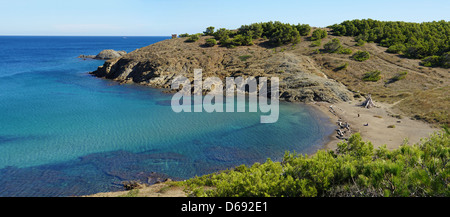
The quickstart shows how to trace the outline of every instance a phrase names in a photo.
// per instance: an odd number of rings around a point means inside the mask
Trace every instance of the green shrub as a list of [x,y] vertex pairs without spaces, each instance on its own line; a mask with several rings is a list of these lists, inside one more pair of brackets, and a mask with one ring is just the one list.
[[356,44],[356,46],[364,46],[366,42],[364,40],[360,39],[359,39]]
[[324,45],[324,50],[329,53],[334,53],[338,52],[338,50],[342,47],[339,39],[335,38],[333,39],[329,42]]
[[340,54],[352,54],[353,51],[349,48],[342,48],[340,49],[339,49],[337,53]]
[[252,38],[251,36],[247,36],[241,35],[239,34],[234,37],[232,41],[233,45],[238,46],[246,46],[253,45]]
[[428,67],[436,67],[441,65],[441,60],[439,56],[431,56],[424,58],[420,63],[420,65]]
[[390,78],[387,83],[390,84],[388,83],[393,83],[397,81],[405,79],[407,74],[409,73],[407,71],[403,71],[398,73],[394,76],[395,77]]
[[255,24],[247,25],[243,25],[238,29],[238,33],[236,34],[240,34],[245,36],[249,36],[253,39],[261,38],[264,31],[264,30],[261,23],[253,23]]
[[206,39],[206,41],[205,46],[210,47],[212,47],[216,45],[217,43],[217,41],[213,38],[209,38],[211,39]]
[[440,62],[440,66],[444,68],[450,68],[450,52],[446,52],[448,53],[444,53],[441,57]]
[[377,81],[381,79],[381,72],[377,70],[373,71],[365,73],[362,79],[364,81],[376,82]]
[[369,59],[370,58],[370,54],[366,51],[358,51],[354,53],[351,58],[357,61],[361,62]]
[[316,40],[311,43],[311,47],[316,47],[321,46],[321,39],[317,39],[319,40]]
[[180,34],[179,37],[181,38],[187,37],[191,36],[187,33],[183,33],[185,34]]
[[223,41],[227,41],[225,40],[229,39],[232,34],[232,32],[231,31],[224,28],[221,28],[219,29],[213,34],[215,39],[218,41],[222,42]]
[[292,43],[294,44],[299,43],[301,39],[300,34],[297,29],[288,24],[279,24],[274,27],[276,28],[274,32],[268,37],[271,44],[275,46],[280,46],[286,44]]
[[202,32],[205,34],[203,35],[210,36],[214,35],[214,31],[215,27],[211,26],[209,27],[207,27],[206,31]]
[[191,34],[185,42],[197,42],[195,41],[199,40],[199,35],[197,34],[193,34],[192,36]]
[[312,34],[311,39],[313,41],[320,39],[326,38],[327,36],[328,35],[326,30],[321,29],[317,29],[315,30],[314,30]]
[[405,50],[406,49],[404,45],[402,44],[396,44],[391,46],[387,49],[388,54],[389,53],[402,54]]
[[294,27],[297,29],[301,36],[308,36],[310,34],[311,30],[311,29],[310,25],[306,24],[299,24]]

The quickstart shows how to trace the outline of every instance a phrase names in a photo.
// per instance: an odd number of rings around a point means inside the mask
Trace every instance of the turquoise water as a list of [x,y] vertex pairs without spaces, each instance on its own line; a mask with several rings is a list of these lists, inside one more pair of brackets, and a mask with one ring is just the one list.
[[163,40],[168,37],[0,37],[0,154],[0,196],[62,196],[81,195],[122,189],[121,183],[126,180],[139,180],[150,183],[167,178],[185,179],[238,165],[264,161],[268,158],[280,159],[287,150],[302,153],[312,153],[323,145],[333,128],[322,115],[307,105],[281,103],[279,121],[274,124],[259,124],[261,113],[174,113],[170,106],[171,94],[166,94],[156,89],[134,85],[119,85],[115,82],[96,78],[86,74],[104,62],[96,60],[82,60],[75,57],[81,54],[96,54],[104,49],[112,49],[129,51]]

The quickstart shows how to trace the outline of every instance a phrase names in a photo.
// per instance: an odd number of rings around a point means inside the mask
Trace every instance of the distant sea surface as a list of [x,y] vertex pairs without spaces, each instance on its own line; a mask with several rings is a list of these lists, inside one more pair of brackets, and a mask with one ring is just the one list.
[[66,37],[0,36],[0,196],[76,196],[123,189],[122,181],[137,180],[151,184],[169,177],[176,180],[186,179],[243,164],[251,165],[256,162],[263,162],[268,158],[279,161],[287,150],[299,153],[313,153],[326,142],[333,129],[327,118],[309,106],[301,104],[281,103],[279,121],[273,124],[260,124],[261,113],[174,113],[168,102],[172,96],[157,89],[135,85],[120,85],[116,82],[92,77],[88,73],[104,63],[99,60],[83,60],[76,57],[81,54],[94,55],[105,49],[124,50],[128,52],[170,38],[166,37]]

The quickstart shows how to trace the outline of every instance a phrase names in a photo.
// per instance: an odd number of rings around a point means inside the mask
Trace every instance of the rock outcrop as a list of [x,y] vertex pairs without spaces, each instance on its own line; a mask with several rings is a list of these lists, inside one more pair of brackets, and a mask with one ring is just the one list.
[[93,59],[106,60],[118,58],[126,54],[126,52],[124,51],[116,51],[111,49],[107,49],[100,52],[99,54],[95,55],[82,55],[78,56],[78,58],[89,59]]
[[248,77],[252,76],[256,78],[263,77],[279,77],[280,83],[280,98],[289,101],[299,101],[303,102],[320,101],[335,102],[353,100],[353,95],[343,84],[327,78],[323,72],[317,68],[312,59],[305,55],[300,55],[289,51],[289,49],[281,51],[264,47],[264,40],[258,41],[254,45],[238,47],[231,49],[217,46],[213,47],[202,47],[208,37],[202,37],[199,41],[187,44],[183,38],[165,40],[131,52],[118,58],[108,60],[95,71],[91,72],[94,76],[115,80],[123,83],[132,82],[157,88],[170,88],[172,80],[176,76],[181,75],[193,81],[193,69],[203,69],[203,79],[210,77],[219,77],[225,85],[225,77]]

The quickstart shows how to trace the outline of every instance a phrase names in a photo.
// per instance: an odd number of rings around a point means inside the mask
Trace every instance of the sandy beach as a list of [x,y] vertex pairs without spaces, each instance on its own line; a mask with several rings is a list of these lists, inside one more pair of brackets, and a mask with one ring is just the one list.
[[[342,102],[334,104],[323,102],[317,102],[312,104],[330,117],[330,121],[336,124],[336,129],[340,129],[344,134],[343,138],[347,138],[354,133],[360,133],[364,141],[371,141],[375,148],[379,147],[386,144],[388,149],[392,150],[403,144],[406,138],[410,145],[420,142],[420,139],[428,136],[439,129],[431,125],[421,121],[413,120],[408,117],[400,116],[392,110],[390,105],[375,102],[376,107],[366,108],[359,106],[362,101],[354,101],[350,102]],[[337,132],[330,136],[331,140],[325,145],[324,149],[333,150],[337,148],[337,145],[342,139],[337,138],[338,134]],[[348,123],[350,130],[344,127],[339,127],[339,121],[343,126]]]

